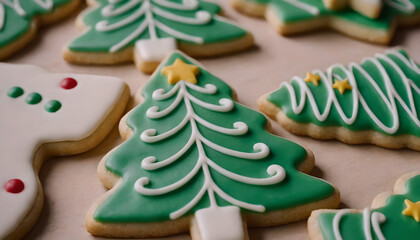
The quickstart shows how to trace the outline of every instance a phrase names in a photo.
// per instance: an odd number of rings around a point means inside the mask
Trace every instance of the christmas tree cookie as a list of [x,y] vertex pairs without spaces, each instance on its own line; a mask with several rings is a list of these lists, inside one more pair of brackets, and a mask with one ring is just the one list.
[[361,64],[351,63],[346,66],[339,64],[335,64],[328,68],[326,72],[316,70],[307,73],[305,77],[293,77],[291,82],[283,82],[277,90],[260,98],[259,105],[261,110],[276,120],[286,129],[296,134],[309,136],[320,139],[336,139],[351,144],[370,143],[389,148],[401,148],[405,147],[420,151],[420,122],[419,118],[420,100],[420,66],[402,50],[390,50],[383,54],[378,54],[373,58],[365,58]]
[[192,56],[199,57],[216,56],[241,51],[254,45],[252,35],[225,18],[219,15],[221,8],[217,4],[201,0],[123,0],[119,1],[109,0],[96,0],[87,11],[81,14],[79,21],[79,25],[86,30],[69,44],[64,50],[64,57],[68,62],[82,64],[115,64],[134,61],[138,68],[144,72],[149,73],[153,72],[164,57],[176,49],[180,49]]
[[81,0],[0,0],[0,60],[10,56],[28,44],[35,37],[36,33],[41,26],[53,23],[62,19],[73,13],[77,9],[81,2]]
[[229,86],[205,70],[194,60],[179,52],[175,52],[164,61],[141,93],[142,104],[132,110],[120,123],[120,132],[126,141],[104,157],[98,168],[98,175],[105,186],[112,189],[95,203],[86,216],[87,231],[95,235],[118,237],[150,237],[165,236],[190,231],[193,239],[247,239],[246,225],[252,227],[277,225],[307,218],[312,210],[327,206],[336,207],[339,202],[339,193],[333,186],[322,180],[305,174],[313,168],[314,162],[313,155],[297,144],[270,134],[264,128],[267,120],[263,115],[233,101],[233,91]]
[[331,239],[344,240],[351,239],[408,240],[419,239],[420,233],[420,172],[415,172],[403,176],[396,182],[393,193],[382,193],[375,198],[372,204],[371,208],[366,208],[362,210],[353,209],[333,210],[317,210],[312,213],[308,221],[308,228],[311,239],[317,240],[326,239]]
[[312,31],[318,29],[329,28],[354,38],[378,44],[389,44],[396,30],[397,26],[414,26],[420,24],[420,0],[389,0],[383,1],[382,9],[378,18],[374,19],[365,16],[351,9],[347,9],[340,11],[333,11],[328,9],[321,0],[231,0],[235,8],[242,12],[255,16],[264,16],[277,32],[283,35],[290,35]]
[[41,185],[38,177],[38,173],[44,160],[52,156],[61,156],[79,153],[89,150],[99,143],[108,133],[119,119],[122,114],[129,97],[129,89],[121,80],[109,77],[69,74],[49,73],[35,66],[23,65],[0,64],[0,128],[1,139],[0,147],[0,239],[20,239],[35,223],[42,209],[43,203],[43,194]]

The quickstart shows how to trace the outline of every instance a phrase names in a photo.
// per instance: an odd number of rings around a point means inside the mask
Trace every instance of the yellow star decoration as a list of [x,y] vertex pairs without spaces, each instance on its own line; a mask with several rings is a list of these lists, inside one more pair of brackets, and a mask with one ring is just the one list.
[[305,77],[305,82],[311,82],[315,85],[318,86],[319,84],[320,76],[312,74],[313,73],[307,72],[306,79]]
[[335,82],[332,86],[333,89],[338,89],[338,91],[342,94],[347,90],[352,90],[352,86],[348,84],[348,80],[346,79],[341,81],[337,80]]
[[413,217],[417,222],[420,222],[420,201],[419,201],[415,203],[410,201],[411,200],[405,199],[406,208],[403,212],[404,215]]
[[197,66],[188,64],[184,62],[184,61],[180,59],[176,59],[176,60],[172,65],[165,67],[161,70],[161,73],[167,77],[170,84],[175,84],[180,81],[182,80],[195,84],[197,83],[196,75],[198,75],[200,71],[200,70]]

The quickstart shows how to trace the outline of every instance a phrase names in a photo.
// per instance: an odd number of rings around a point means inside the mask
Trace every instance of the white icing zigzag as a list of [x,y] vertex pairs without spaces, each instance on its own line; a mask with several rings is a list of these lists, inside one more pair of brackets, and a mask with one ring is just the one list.
[[140,137],[142,141],[149,143],[159,142],[168,138],[177,133],[189,123],[192,129],[190,138],[181,150],[164,160],[158,161],[155,156],[150,156],[143,159],[141,164],[144,169],[151,171],[168,166],[177,160],[195,144],[199,151],[199,155],[195,167],[182,179],[170,185],[156,189],[150,189],[145,187],[149,182],[149,178],[145,177],[139,178],[135,184],[135,190],[141,194],[146,195],[160,195],[168,193],[178,189],[187,183],[201,170],[204,171],[205,181],[200,191],[188,204],[176,211],[170,214],[170,219],[175,219],[183,215],[197,204],[207,191],[210,198],[211,206],[217,206],[215,198],[215,193],[228,202],[246,209],[261,212],[265,212],[265,207],[261,205],[250,204],[236,199],[227,194],[215,184],[210,173],[209,168],[213,169],[226,177],[234,180],[240,182],[253,185],[272,185],[281,182],[286,176],[285,170],[281,166],[273,164],[267,168],[268,178],[253,178],[240,175],[224,169],[218,165],[207,156],[203,146],[203,144],[223,154],[239,158],[257,160],[263,159],[269,155],[270,150],[266,144],[262,143],[257,143],[253,146],[254,152],[250,153],[238,151],[221,146],[205,138],[200,132],[197,126],[199,124],[213,131],[233,136],[246,134],[248,131],[248,126],[242,122],[235,122],[232,129],[218,126],[205,120],[196,114],[192,106],[193,103],[211,111],[222,112],[229,112],[234,108],[234,104],[232,100],[225,98],[219,100],[220,105],[214,105],[203,101],[191,95],[187,90],[190,89],[205,94],[214,94],[218,91],[215,85],[207,84],[204,88],[184,81],[179,81],[171,90],[165,93],[163,89],[159,89],[154,92],[152,98],[157,101],[168,99],[176,94],[176,98],[170,106],[163,110],[159,110],[157,106],[150,107],[146,113],[147,118],[158,119],[164,117],[169,114],[182,102],[185,104],[187,112],[183,120],[176,126],[172,129],[162,134],[156,135],[156,129],[149,129],[144,131]]
[[[372,240],[373,238],[372,236],[370,222],[372,222],[372,226],[376,235],[379,240],[385,240],[385,238],[380,228],[380,224],[384,223],[386,220],[386,216],[383,214],[379,212],[374,212],[370,214],[371,212],[369,208],[365,208],[363,211],[363,229],[365,237],[366,240]],[[334,236],[336,240],[343,240],[339,226],[340,224],[341,218],[345,215],[351,213],[351,209],[344,209],[337,212],[333,219],[333,228]]]
[[[289,82],[282,83],[280,87],[286,87],[290,93],[292,110],[295,114],[299,114],[303,111],[307,98],[311,108],[317,120],[322,122],[327,119],[333,106],[336,108],[341,118],[347,125],[351,125],[356,121],[360,106],[364,108],[370,118],[380,129],[389,134],[393,134],[397,132],[400,126],[400,121],[396,103],[398,102],[416,125],[420,128],[420,121],[417,112],[412,90],[417,94],[420,94],[420,89],[413,81],[407,77],[399,66],[389,57],[383,54],[377,54],[376,58],[368,58],[363,60],[363,62],[370,62],[374,64],[381,75],[386,87],[385,94],[369,73],[356,63],[350,63],[348,67],[340,64],[336,64],[327,69],[327,74],[320,70],[316,70],[311,73],[320,76],[321,80],[325,86],[331,86],[333,83],[333,79],[341,78],[333,73],[333,70],[337,68],[343,71],[352,87],[353,107],[351,116],[347,117],[337,99],[335,91],[332,87],[327,87],[328,93],[328,99],[326,103],[325,110],[321,113],[314,96],[304,80],[299,77],[293,77],[292,82],[296,82],[299,85],[301,98],[298,104],[297,96],[293,87]],[[386,126],[375,114],[369,106],[359,90],[353,71],[357,71],[363,75],[379,95],[381,100],[385,103],[392,116],[393,122],[392,126]],[[378,60],[379,58],[389,64],[400,76],[404,84],[404,87],[408,95],[409,103],[406,103],[396,90],[387,72],[384,67]],[[401,53],[396,50],[389,50],[386,54],[395,56],[408,67],[420,75],[420,69],[416,64],[413,59],[404,57]]]
[[208,23],[212,18],[211,14],[206,11],[198,11],[195,16],[195,18],[190,18],[176,15],[168,11],[164,10],[159,6],[185,11],[192,11],[198,8],[198,0],[183,0],[182,4],[171,2],[167,0],[133,0],[129,1],[119,8],[115,8],[114,4],[120,2],[115,0],[109,0],[109,5],[103,8],[101,12],[102,16],[107,18],[120,15],[137,8],[132,15],[117,22],[111,24],[108,20],[99,21],[95,26],[96,30],[105,32],[115,30],[128,25],[143,17],[146,17],[133,32],[121,41],[111,47],[110,52],[112,53],[118,51],[137,38],[147,30],[149,31],[150,37],[152,39],[157,39],[159,38],[156,32],[157,28],[165,32],[174,37],[199,44],[202,44],[204,40],[200,37],[192,36],[181,32],[174,29],[159,21],[153,17],[154,14],[172,21],[192,25],[202,25]]
[[[0,0],[0,32],[3,28],[4,24],[6,15],[5,14],[4,4],[11,8],[18,14],[23,17],[25,17],[27,13],[26,12],[22,7],[20,3],[20,0]],[[52,10],[53,6],[54,5],[53,0],[30,0],[32,1],[38,5],[46,10]]]

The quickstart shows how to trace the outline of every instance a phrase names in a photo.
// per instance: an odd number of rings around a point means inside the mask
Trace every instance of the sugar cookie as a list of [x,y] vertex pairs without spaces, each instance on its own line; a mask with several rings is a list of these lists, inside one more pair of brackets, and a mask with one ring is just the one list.
[[296,134],[309,136],[320,139],[336,139],[351,144],[370,143],[389,148],[401,148],[405,147],[420,151],[420,122],[418,112],[420,105],[420,67],[402,50],[390,50],[383,54],[378,54],[373,58],[365,58],[361,64],[351,63],[346,66],[339,64],[335,64],[328,68],[326,72],[315,70],[309,73],[304,77],[293,77],[291,82],[283,82],[278,90],[259,98],[259,106],[262,111],[279,122],[286,129]]
[[164,57],[172,51],[178,48],[192,56],[205,57],[221,55],[241,51],[253,46],[253,39],[251,34],[218,14],[222,10],[217,4],[201,0],[176,1],[172,0],[123,0],[118,2],[111,0],[97,0],[88,10],[81,14],[78,22],[85,31],[64,48],[64,57],[68,62],[82,64],[115,64],[134,61],[138,68],[144,72],[149,73],[153,72]]
[[233,101],[231,88],[205,70],[194,60],[179,52],[175,52],[162,63],[142,92],[142,104],[133,109],[120,123],[120,133],[126,141],[105,156],[98,167],[98,175],[105,186],[112,189],[98,200],[89,211],[86,217],[87,229],[91,234],[110,237],[137,237],[141,238],[173,235],[190,230],[192,239],[223,239],[238,240],[247,239],[246,226],[257,227],[278,225],[307,218],[312,210],[327,206],[336,207],[339,202],[339,193],[333,186],[322,180],[305,174],[313,168],[314,162],[313,155],[302,147],[288,140],[270,134],[263,128],[268,122],[263,115]]
[[420,172],[414,172],[403,176],[397,180],[394,188],[394,192],[382,193],[375,198],[372,204],[371,208],[366,208],[362,210],[353,209],[331,210],[317,210],[312,213],[308,221],[308,228],[311,239],[315,240],[330,239],[351,239],[408,240],[417,239],[420,235]]
[[2,78],[0,82],[0,134],[3,138],[0,145],[0,239],[20,239],[36,222],[43,206],[43,194],[38,174],[42,164],[45,159],[52,156],[62,156],[84,152],[96,146],[109,132],[122,114],[129,97],[128,87],[121,80],[109,77],[85,75],[50,73],[34,66],[24,65],[0,64],[0,74]]

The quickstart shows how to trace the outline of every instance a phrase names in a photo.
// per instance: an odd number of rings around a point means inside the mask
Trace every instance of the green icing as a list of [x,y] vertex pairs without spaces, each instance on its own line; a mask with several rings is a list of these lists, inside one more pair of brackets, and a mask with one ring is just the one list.
[[7,93],[8,96],[12,98],[17,98],[24,94],[24,90],[20,87],[16,86],[9,89],[9,91]]
[[[128,38],[132,34],[145,22],[145,14],[137,18],[133,21],[118,28],[108,31],[98,31],[95,26],[100,22],[106,20],[111,24],[120,22],[135,14],[143,5],[147,1],[141,1],[127,11],[115,16],[105,17],[101,12],[105,8],[110,6],[107,0],[98,0],[98,7],[90,11],[84,16],[83,21],[90,29],[71,42],[68,47],[73,51],[92,52],[109,52],[113,46]],[[150,3],[155,7],[180,17],[194,19],[199,11],[206,11],[212,15],[211,19],[208,23],[200,24],[188,24],[166,18],[159,14],[151,13],[153,19],[180,33],[196,37],[202,38],[203,43],[216,43],[240,38],[246,35],[247,31],[231,23],[223,21],[216,14],[221,11],[220,7],[213,3],[199,0],[197,8],[190,10],[180,10],[159,5],[152,0]],[[158,38],[173,37],[182,42],[197,43],[169,33],[158,27],[153,28],[149,25],[141,34],[137,34],[134,38],[121,46],[118,51],[123,49],[129,46],[133,46],[136,41],[150,39],[150,30],[154,29]],[[123,0],[114,5],[115,10],[125,5],[130,1]],[[173,3],[181,4],[182,0],[168,0]]]
[[0,18],[4,19],[3,25],[0,29],[0,47],[3,47],[11,43],[26,33],[30,29],[33,16],[48,14],[55,10],[59,6],[70,3],[71,0],[52,0],[54,6],[52,10],[45,9],[31,0],[26,0],[24,1],[19,1],[22,8],[27,14],[23,16],[18,14],[18,12],[7,4],[0,2],[0,7],[3,6],[4,12],[2,17],[0,13]]
[[59,101],[55,100],[50,100],[52,101],[47,102],[44,107],[46,111],[53,113],[58,111],[61,107],[62,105]]
[[[272,0],[248,0],[250,1],[262,4],[269,4],[276,13],[280,21],[287,23],[291,23],[295,22],[315,19],[323,17],[333,17],[338,18],[366,27],[371,28],[389,30],[393,22],[395,16],[407,16],[417,14],[420,10],[420,0],[408,0],[413,3],[416,9],[414,13],[406,13],[391,7],[385,4],[379,19],[372,19],[362,15],[353,10],[349,9],[344,11],[332,11],[327,9],[322,2],[322,0],[295,0],[298,2],[304,3],[310,6],[316,7],[319,11],[319,15],[315,15],[303,9],[284,1]],[[391,1],[397,2],[396,0]]]
[[[402,213],[406,206],[403,200],[407,199],[413,202],[417,202],[420,201],[420,174],[408,180],[406,184],[407,193],[400,195],[394,195],[388,198],[385,206],[371,211],[384,214],[387,220],[379,226],[385,238],[390,240],[394,239],[403,240],[407,240],[418,239],[420,235],[420,223],[410,216],[403,215]],[[341,234],[344,240],[349,239],[365,239],[363,229],[363,214],[359,213],[352,213],[342,216],[339,227]],[[318,216],[319,225],[325,240],[335,239],[332,224],[334,217],[336,213],[323,213]],[[370,228],[374,239],[378,239],[373,228]]]
[[[404,51],[391,50],[386,53],[386,60],[378,58],[379,66],[375,64],[370,60],[363,61],[360,66],[374,81],[384,94],[388,102],[395,100],[395,107],[390,108],[382,98],[379,93],[363,74],[356,68],[349,70],[353,75],[357,84],[357,89],[360,93],[374,117],[368,115],[368,112],[361,102],[359,97],[357,101],[359,105],[356,118],[353,123],[347,124],[339,114],[337,106],[341,107],[347,118],[351,117],[354,105],[353,94],[355,91],[355,85],[352,90],[348,90],[342,95],[335,89],[333,89],[339,105],[333,103],[327,118],[323,121],[314,114],[315,109],[319,109],[320,113],[328,111],[327,105],[330,94],[331,84],[326,84],[320,79],[319,86],[309,83],[305,83],[302,78],[292,80],[291,85],[296,93],[295,98],[286,87],[287,84],[282,84],[280,88],[268,96],[268,100],[280,108],[290,118],[300,123],[313,123],[321,127],[334,126],[341,126],[354,131],[365,130],[374,130],[389,135],[399,135],[408,134],[420,136],[420,126],[418,114],[420,110],[420,93],[416,91],[414,87],[406,85],[403,80],[405,76],[412,81],[412,84],[418,88],[420,85],[420,68],[414,61],[410,59]],[[293,110],[291,99],[296,99],[299,104],[303,96],[301,94],[301,86],[297,82],[303,82],[309,87],[309,91],[314,97],[316,103],[316,107],[309,102],[307,93],[303,109],[300,113]],[[333,74],[341,79],[345,79],[349,76],[343,72],[344,71],[336,66],[343,67],[348,70],[350,66],[334,65],[332,69]],[[405,109],[398,99],[397,95],[387,92],[394,89],[405,105]],[[392,83],[388,89],[385,82],[385,77],[389,77]],[[375,116],[386,126],[382,128],[374,120]],[[394,132],[387,130],[397,123],[397,128]],[[394,119],[392,113],[394,108],[398,112]],[[385,76],[379,70],[383,68],[386,72]],[[412,99],[414,105],[411,107],[410,100]],[[391,64],[397,64],[397,68]],[[399,69],[403,75],[400,75]]]
[[[118,187],[96,210],[94,217],[97,221],[111,223],[150,222],[168,220],[170,214],[184,206],[194,198],[203,186],[204,174],[202,169],[187,183],[175,191],[166,194],[154,196],[146,196],[135,191],[134,186],[136,180],[142,177],[150,178],[150,183],[144,187],[154,189],[170,185],[185,177],[192,169],[197,162],[198,154],[197,144],[193,144],[190,149],[177,160],[170,165],[156,170],[144,170],[141,164],[143,159],[150,156],[155,156],[158,162],[172,156],[184,147],[191,135],[191,124],[187,123],[179,132],[167,139],[153,143],[144,143],[139,136],[147,129],[156,129],[158,135],[170,130],[179,124],[186,115],[186,105],[182,103],[166,116],[159,119],[153,119],[146,117],[147,110],[153,106],[158,106],[160,110],[166,109],[174,100],[177,94],[168,99],[159,101],[152,98],[152,93],[158,89],[164,89],[165,94],[175,86],[168,83],[167,78],[158,70],[143,90],[144,102],[130,112],[127,122],[128,126],[133,130],[133,135],[116,149],[107,157],[106,164],[107,170],[121,177],[121,183]],[[332,186],[324,181],[302,173],[296,170],[297,166],[306,158],[307,154],[304,148],[288,140],[270,134],[263,128],[267,120],[263,115],[235,102],[233,110],[226,112],[218,112],[209,110],[191,102],[195,113],[206,121],[222,127],[231,129],[234,123],[240,121],[246,123],[250,129],[245,135],[233,136],[216,132],[197,123],[199,131],[206,139],[226,148],[249,153],[255,152],[253,148],[254,144],[262,142],[270,148],[271,152],[267,157],[259,160],[244,159],[223,154],[203,144],[206,156],[224,169],[245,176],[255,178],[268,178],[267,168],[273,164],[281,165],[286,170],[286,177],[283,182],[272,185],[261,186],[251,185],[232,180],[220,174],[210,167],[210,174],[213,180],[224,192],[241,201],[253,204],[260,204],[266,207],[266,211],[271,211],[293,207],[322,200],[332,195],[335,190]],[[207,84],[213,84],[217,89],[216,94],[204,94],[188,88],[189,93],[200,100],[213,104],[218,105],[221,98],[232,99],[233,94],[230,87],[203,69],[199,73],[197,86],[203,87]],[[191,214],[200,209],[209,207],[210,202],[207,192],[198,203],[187,214]],[[166,61],[165,66],[171,65],[178,58],[190,64],[194,64],[182,54],[175,53]],[[215,194],[218,206],[226,206],[231,204],[222,199],[219,195]]]
[[26,103],[31,104],[29,105],[33,105],[37,104],[42,101],[42,97],[39,93],[33,92],[35,93],[31,93],[27,95],[25,99]]

